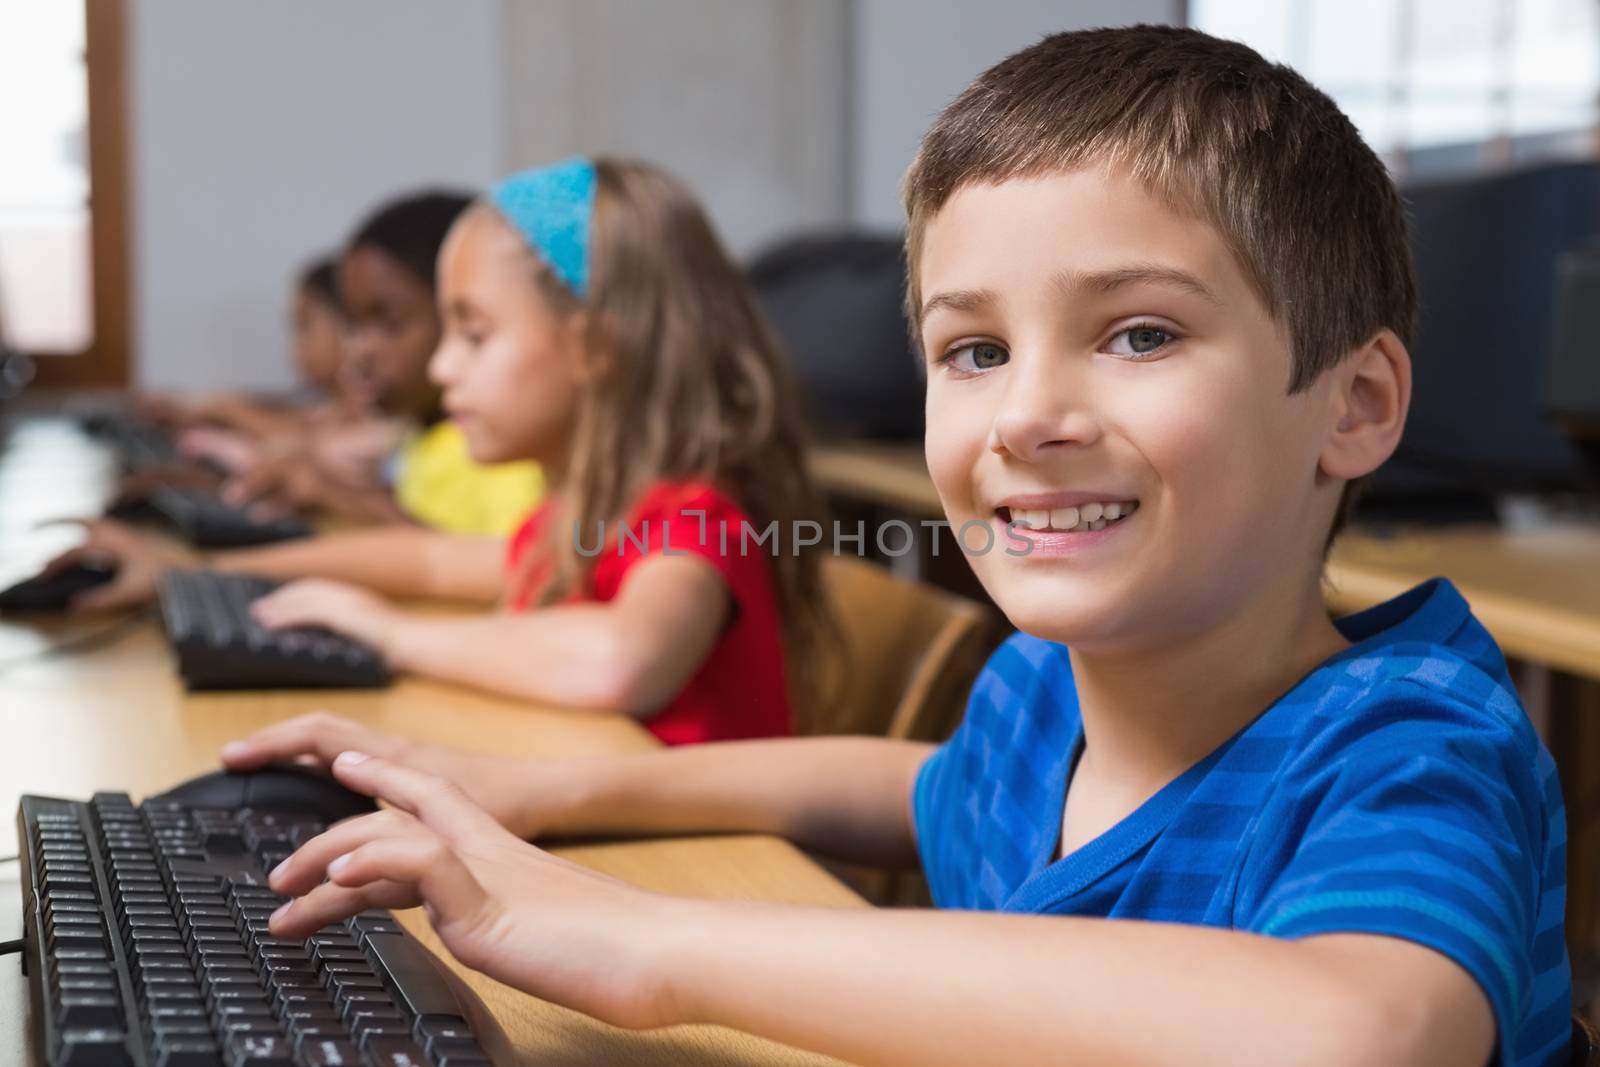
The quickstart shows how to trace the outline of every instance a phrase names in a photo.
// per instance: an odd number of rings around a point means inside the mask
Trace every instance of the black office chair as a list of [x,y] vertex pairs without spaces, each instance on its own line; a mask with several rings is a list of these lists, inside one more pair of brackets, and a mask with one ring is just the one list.
[[747,273],[764,312],[787,353],[812,425],[825,433],[886,440],[922,440],[923,384],[903,313],[905,272],[902,236],[846,233],[789,238],[754,258]]

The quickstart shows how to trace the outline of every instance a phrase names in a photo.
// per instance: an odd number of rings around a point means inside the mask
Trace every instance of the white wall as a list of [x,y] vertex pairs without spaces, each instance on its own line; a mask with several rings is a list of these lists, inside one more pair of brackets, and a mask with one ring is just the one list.
[[852,218],[861,225],[898,230],[903,224],[898,185],[922,135],[937,113],[984,69],[1051,32],[1101,26],[1179,22],[1183,0],[988,0],[978,3],[913,0],[855,0],[855,76],[852,187]]
[[129,8],[131,215],[136,384],[156,387],[281,386],[291,382],[285,307],[291,276],[307,258],[338,246],[365,210],[387,195],[432,183],[481,186],[501,171],[504,106],[500,65],[501,0],[136,0]]
[[743,254],[789,231],[856,225],[899,228],[898,180],[932,116],[981,70],[1047,32],[1067,28],[1176,18],[1176,0],[503,0],[138,0],[130,5],[130,151],[135,384],[160,388],[281,387],[291,382],[285,307],[291,276],[309,257],[338,246],[364,211],[391,194],[438,182],[479,187],[508,170],[576,152],[623,152],[658,161],[682,176],[704,198],[730,247]]
[[645,159],[668,168],[699,194],[728,246],[741,255],[796,229],[838,225],[847,217],[851,7],[848,0],[508,0],[504,60],[508,91],[507,160],[511,167],[536,165],[569,155],[616,153]]

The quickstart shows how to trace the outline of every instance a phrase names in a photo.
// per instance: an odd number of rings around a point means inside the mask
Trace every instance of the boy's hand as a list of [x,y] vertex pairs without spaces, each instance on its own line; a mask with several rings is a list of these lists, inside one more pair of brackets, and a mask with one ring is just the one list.
[[220,754],[224,765],[233,770],[250,770],[275,762],[293,762],[329,769],[340,753],[353,750],[381,757],[389,762],[443,778],[458,784],[471,800],[521,839],[533,836],[558,805],[555,796],[566,777],[558,764],[542,764],[537,761],[462,752],[381,733],[354,721],[319,711],[276,723],[223,747]]
[[296,898],[271,916],[273,935],[298,938],[366,909],[423,906],[444,944],[462,963],[527,992],[621,1026],[647,1027],[671,1024],[670,1000],[656,962],[671,958],[663,943],[679,925],[674,916],[691,904],[642,891],[547,854],[513,836],[450,782],[384,759],[350,751],[333,761],[334,775],[349,788],[385,801],[391,809],[343,822],[310,841],[271,873],[271,889]]
[[170,567],[199,567],[204,563],[198,555],[180,547],[156,541],[115,520],[73,520],[86,531],[87,536],[82,544],[57,556],[46,565],[42,574],[47,577],[74,566],[90,563],[108,563],[116,569],[115,576],[110,582],[76,596],[67,607],[72,612],[113,611],[142,605],[155,599],[160,574]]
[[255,601],[251,606],[252,615],[262,626],[272,629],[299,626],[321,626],[347,635],[373,647],[388,658],[396,625],[404,613],[382,597],[361,587],[327,579],[309,578],[294,581]]

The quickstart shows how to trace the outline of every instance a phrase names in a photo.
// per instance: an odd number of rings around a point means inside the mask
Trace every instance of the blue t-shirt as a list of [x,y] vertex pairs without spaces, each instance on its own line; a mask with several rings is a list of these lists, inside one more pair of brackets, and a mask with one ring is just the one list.
[[1066,647],[1025,635],[1014,636],[993,655],[974,687],[962,727],[921,767],[912,796],[919,847],[934,900],[941,907],[1166,921],[1243,930],[1287,939],[1332,932],[1363,932],[1404,938],[1440,951],[1473,974],[1494,1007],[1502,1067],[1560,1063],[1571,1029],[1572,992],[1564,936],[1566,822],[1555,767],[1521,709],[1498,648],[1449,581],[1435,579],[1383,604],[1334,623],[1352,646],[1325,661],[1221,747],[1159,791],[1125,820],[1064,858],[1056,859],[1067,778],[1082,740],[1072,670]]

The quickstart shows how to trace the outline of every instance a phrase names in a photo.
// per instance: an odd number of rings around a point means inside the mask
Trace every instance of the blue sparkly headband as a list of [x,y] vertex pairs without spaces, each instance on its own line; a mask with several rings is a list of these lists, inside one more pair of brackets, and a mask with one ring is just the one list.
[[594,208],[597,180],[594,162],[577,156],[552,165],[519,172],[495,184],[488,197],[492,203],[572,292],[581,298],[587,297],[589,232]]

